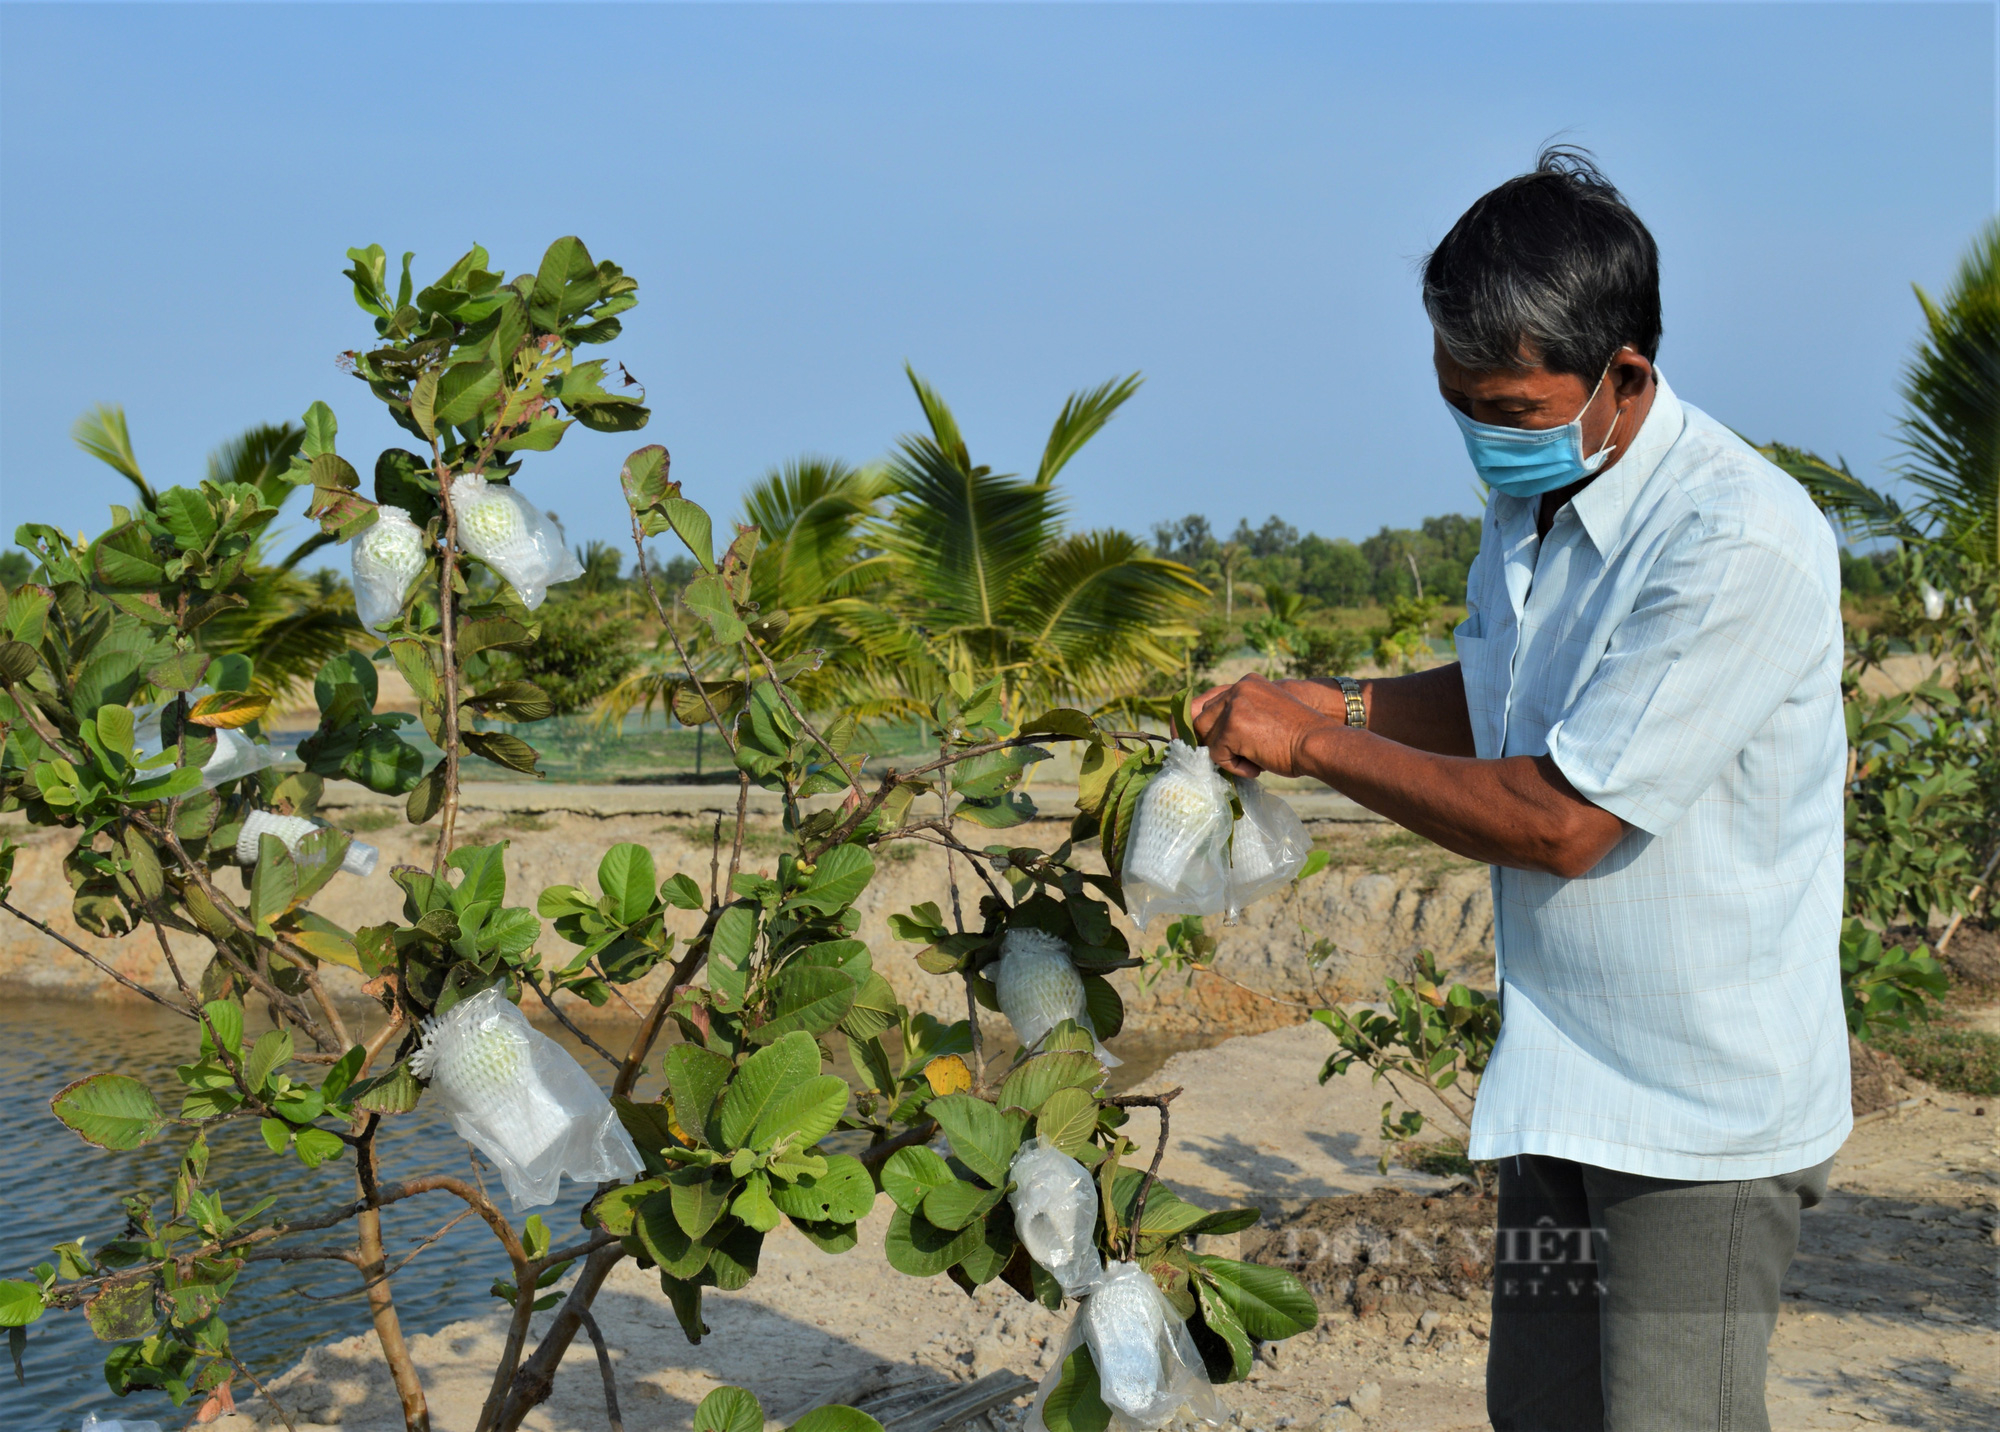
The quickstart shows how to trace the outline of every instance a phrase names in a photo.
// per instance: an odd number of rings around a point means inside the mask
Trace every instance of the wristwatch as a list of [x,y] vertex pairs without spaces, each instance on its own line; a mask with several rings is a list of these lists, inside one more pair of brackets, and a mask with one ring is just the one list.
[[1344,675],[1333,678],[1345,697],[1346,725],[1355,728],[1365,728],[1367,724],[1366,710],[1362,697],[1362,684],[1358,679]]

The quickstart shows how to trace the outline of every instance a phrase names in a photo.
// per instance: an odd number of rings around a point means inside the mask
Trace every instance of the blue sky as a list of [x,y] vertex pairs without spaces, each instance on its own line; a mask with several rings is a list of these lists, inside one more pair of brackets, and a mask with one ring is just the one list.
[[[1475,505],[1463,449],[1436,396],[1412,266],[1466,205],[1558,133],[1592,148],[1661,240],[1665,279],[1664,370],[1682,396],[1749,434],[1841,453],[1872,478],[1894,459],[1895,380],[1916,332],[1911,282],[1940,287],[1995,200],[1994,11],[1992,5],[588,6],[0,6],[0,518],[98,530],[124,484],[69,445],[69,423],[93,401],[123,402],[144,464],[157,481],[193,480],[209,447],[249,423],[287,419],[325,398],[361,464],[399,437],[333,355],[372,336],[338,274],[350,243],[414,250],[427,277],[478,240],[509,270],[533,267],[549,238],[573,232],[641,279],[641,303],[610,352],[646,382],[678,478],[719,512],[770,465],[808,450],[864,461],[917,419],[899,368],[909,359],[955,404],[975,457],[1005,471],[1030,466],[1066,392],[1137,368],[1146,387],[1065,476],[1076,523],[1133,528],[1197,510],[1224,526],[1277,511],[1301,527],[1347,537]],[[578,431],[518,480],[580,539],[625,532],[614,474],[632,440]]]

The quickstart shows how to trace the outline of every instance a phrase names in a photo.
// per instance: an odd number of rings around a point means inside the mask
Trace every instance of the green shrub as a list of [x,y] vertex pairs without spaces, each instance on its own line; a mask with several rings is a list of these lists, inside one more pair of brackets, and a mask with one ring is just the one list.
[[1871,1038],[1870,1044],[1894,1056],[1912,1074],[1946,1091],[1978,1095],[2000,1095],[2000,1037],[1988,1032],[1933,1023],[1911,1031],[1880,1031]]

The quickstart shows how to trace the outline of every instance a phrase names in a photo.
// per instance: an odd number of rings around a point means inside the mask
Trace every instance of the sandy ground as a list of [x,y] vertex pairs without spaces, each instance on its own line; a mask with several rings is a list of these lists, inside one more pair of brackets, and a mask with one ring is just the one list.
[[[1808,1214],[1770,1362],[1770,1403],[1775,1428],[2000,1426],[2000,1362],[1996,1362],[1995,1199],[2000,1192],[1999,1106],[1930,1091],[1899,1112],[1860,1124],[1837,1161],[1832,1198]],[[1009,1367],[1039,1379],[1066,1322],[994,1285],[969,1298],[941,1279],[921,1282],[893,1273],[878,1253],[887,1200],[872,1215],[860,1247],[836,1260],[787,1229],[768,1239],[758,1279],[745,1291],[707,1299],[711,1336],[690,1347],[652,1280],[627,1262],[615,1272],[596,1307],[614,1356],[627,1429],[681,1429],[706,1391],[725,1383],[751,1387],[776,1418],[841,1380],[883,1364],[903,1393]],[[1351,1076],[1321,1089],[1314,1079],[1329,1042],[1319,1027],[1306,1024],[1175,1056],[1145,1088],[1180,1087],[1164,1174],[1186,1197],[1210,1207],[1250,1201],[1275,1217],[1315,1197],[1396,1185],[1416,1194],[1439,1189],[1437,1181],[1394,1168],[1386,1179],[1376,1173],[1378,1090]],[[1478,1304],[1438,1298],[1431,1317],[1331,1314],[1316,1331],[1278,1347],[1250,1381],[1223,1389],[1235,1425],[1261,1432],[1297,1427],[1329,1432],[1352,1426],[1432,1432],[1483,1426],[1484,1311]],[[300,1426],[395,1432],[401,1424],[371,1338],[321,1345],[272,1385]],[[412,1341],[439,1432],[469,1432],[502,1336],[499,1314],[453,1324]],[[529,1418],[535,1432],[598,1432],[607,1425],[594,1356],[581,1341],[562,1366],[552,1399]],[[995,1416],[994,1432],[1010,1432],[1025,1414],[1025,1403]],[[248,1415],[216,1424],[226,1432],[248,1432]]]

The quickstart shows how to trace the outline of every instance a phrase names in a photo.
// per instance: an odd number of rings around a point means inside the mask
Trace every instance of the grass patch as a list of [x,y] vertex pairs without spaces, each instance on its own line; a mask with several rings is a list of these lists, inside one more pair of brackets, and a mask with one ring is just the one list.
[[1446,876],[1459,871],[1485,869],[1481,864],[1464,859],[1415,833],[1395,827],[1363,826],[1356,828],[1336,828],[1315,833],[1315,844],[1326,851],[1335,866],[1377,874],[1414,873],[1420,889],[1429,890]]
[[1405,1141],[1396,1145],[1394,1161],[1403,1167],[1435,1177],[1465,1177],[1482,1189],[1491,1189],[1497,1184],[1497,1167],[1493,1162],[1469,1160],[1466,1142],[1454,1136],[1428,1142]]
[[2000,1095],[2000,1035],[1939,1022],[1917,1027],[1908,1031],[1881,1031],[1869,1042],[1898,1059],[1909,1072],[1945,1091],[1987,1096]]
[[401,823],[405,820],[403,812],[390,808],[366,807],[343,813],[337,824],[349,833],[375,832]]
[[[768,856],[791,851],[794,845],[779,828],[763,828],[747,823],[743,836],[743,850],[746,855]],[[654,833],[673,836],[697,848],[708,849],[715,841],[715,828],[712,819],[707,822],[687,822],[663,824]],[[721,834],[721,847],[726,857],[733,844],[734,818],[725,818]]]

